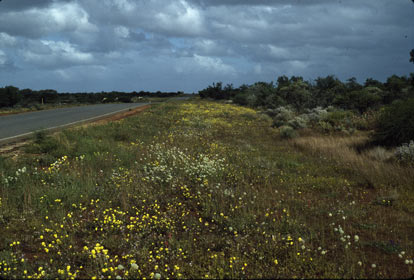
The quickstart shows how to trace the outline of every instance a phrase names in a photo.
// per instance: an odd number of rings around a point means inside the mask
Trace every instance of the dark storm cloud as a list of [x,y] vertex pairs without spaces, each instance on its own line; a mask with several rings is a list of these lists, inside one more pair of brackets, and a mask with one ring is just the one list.
[[2,0],[0,9],[4,11],[4,10],[9,11],[15,11],[29,9],[34,7],[38,8],[42,7],[47,6],[53,2],[53,0]]
[[285,5],[313,5],[322,3],[329,4],[336,1],[341,4],[342,0],[292,0],[288,1],[284,0],[194,0],[193,2],[201,5],[208,6],[219,6],[242,5],[246,5],[250,6],[265,5],[269,6],[282,4]]
[[84,0],[2,0],[0,4],[0,68],[2,79],[21,87],[54,88],[67,91],[116,89],[123,90],[177,90],[196,91],[219,79],[236,84],[249,83],[261,80],[273,80],[279,75],[301,75],[308,79],[333,74],[343,79],[355,76],[361,81],[368,77],[383,79],[392,74],[407,74],[414,70],[412,64],[408,63],[408,51],[414,47],[414,33],[413,29],[414,5],[411,1],[379,0],[222,0]]
[[16,69],[16,67],[13,61],[9,58],[7,56],[3,51],[0,51],[0,72],[15,71]]

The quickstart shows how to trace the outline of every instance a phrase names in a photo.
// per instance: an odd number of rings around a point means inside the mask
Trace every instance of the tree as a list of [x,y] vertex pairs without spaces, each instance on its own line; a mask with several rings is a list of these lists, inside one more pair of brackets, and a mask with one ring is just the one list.
[[6,89],[4,88],[0,88],[0,107],[4,107],[8,106],[9,102],[9,99],[7,94],[6,93]]
[[372,78],[367,78],[364,84],[365,87],[371,87],[369,86],[376,87],[382,89],[384,87],[383,83],[382,83],[379,81]]
[[398,99],[405,99],[409,97],[409,93],[408,88],[410,86],[410,82],[408,78],[404,76],[400,77],[396,75],[392,75],[392,76],[388,78],[385,84],[385,89],[386,91],[384,92],[383,101],[385,104],[389,104]]
[[376,107],[380,104],[382,99],[381,94],[382,94],[382,90],[376,87],[366,87],[359,90],[350,91],[338,96],[334,99],[333,103],[338,106],[345,109],[357,110],[361,113],[365,112],[370,108]]
[[383,110],[377,121],[377,127],[372,139],[374,144],[389,146],[397,146],[410,141],[414,139],[414,97],[405,101],[399,100],[390,105]]
[[355,90],[359,90],[362,89],[362,86],[358,83],[356,78],[354,77],[352,77],[347,80],[346,87],[349,88],[347,89],[351,91]]
[[286,76],[284,75],[277,78],[277,89],[279,89],[285,87],[289,85],[289,78]]
[[273,82],[268,83],[264,82],[257,82],[248,88],[247,93],[247,95],[254,96],[254,98],[250,98],[255,101],[251,105],[256,107],[260,106],[264,108],[272,104],[268,104],[270,96],[276,94],[276,90],[273,84]]
[[207,88],[200,91],[199,92],[200,97],[203,98],[224,99],[228,99],[232,98],[236,94],[236,90],[234,88],[232,84],[227,84],[223,89],[222,82],[217,82]]
[[309,107],[311,99],[310,86],[306,81],[305,83],[301,77],[292,77],[288,85],[279,89],[278,92],[283,99],[289,104],[294,106],[298,111],[307,107]]
[[324,78],[322,77],[317,77],[315,87],[313,91],[312,102],[313,107],[319,106],[326,107],[332,104],[335,97],[340,95],[344,93],[346,89],[345,85],[338,79],[334,75],[330,75]]
[[0,88],[0,107],[11,107],[15,105],[19,102],[20,98],[19,89],[16,87],[10,86],[8,86],[4,88]]

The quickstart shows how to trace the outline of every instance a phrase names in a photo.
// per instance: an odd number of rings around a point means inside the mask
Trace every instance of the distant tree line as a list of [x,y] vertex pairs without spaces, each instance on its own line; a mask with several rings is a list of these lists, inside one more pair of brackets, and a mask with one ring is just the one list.
[[69,104],[86,103],[90,104],[114,102],[119,102],[128,103],[133,102],[133,99],[144,97],[173,97],[184,93],[182,92],[149,92],[145,91],[135,92],[120,92],[116,91],[93,93],[59,93],[55,90],[51,89],[41,90],[24,89],[20,90],[19,88],[12,86],[7,86],[0,89],[0,107],[10,107],[19,106],[26,107],[38,104]]
[[209,98],[216,99],[231,100],[235,103],[252,107],[273,108],[290,105],[300,112],[308,108],[333,106],[344,109],[357,111],[362,113],[370,109],[374,109],[384,105],[391,104],[394,100],[407,99],[414,96],[414,73],[411,73],[409,77],[393,75],[384,83],[371,78],[367,79],[364,84],[359,84],[355,78],[350,78],[344,83],[334,76],[320,77],[313,81],[306,81],[301,77],[293,76],[289,78],[286,76],[281,76],[277,78],[277,82],[258,82],[251,85],[243,85],[237,88],[230,84],[223,86],[222,82],[215,83],[198,92],[201,98]]
[[377,116],[374,126],[375,131],[371,138],[369,145],[397,146],[414,140],[414,72],[407,76],[392,75],[384,82],[369,78],[362,85],[354,78],[350,78],[344,83],[334,76],[320,77],[313,81],[306,81],[301,77],[293,76],[289,78],[285,76],[278,77],[276,83],[270,82],[258,82],[251,85],[243,85],[237,88],[230,84],[224,85],[220,82],[212,84],[199,92],[200,97],[221,100],[227,100],[234,103],[260,109],[274,117],[274,125],[286,129],[286,125],[291,130],[304,126],[305,121],[309,116],[309,112],[323,112],[330,111],[323,120],[318,121],[318,125],[326,129],[344,126],[351,122],[350,116],[367,116],[372,114]]

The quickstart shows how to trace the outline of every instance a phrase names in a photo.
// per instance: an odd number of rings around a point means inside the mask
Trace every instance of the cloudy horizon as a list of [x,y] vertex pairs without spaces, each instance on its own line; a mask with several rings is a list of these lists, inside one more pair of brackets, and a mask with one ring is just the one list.
[[196,92],[215,82],[231,83],[236,86],[262,81],[274,81],[281,75],[302,76],[307,80],[333,75],[344,81],[353,76],[362,84],[368,77],[383,81],[392,74],[407,75],[414,70],[414,64],[409,62],[409,51],[414,48],[414,3],[410,0],[254,0],[170,0],[2,0],[0,4],[0,86],[13,85],[21,88],[44,89],[55,89],[62,92],[135,91],[175,91]]

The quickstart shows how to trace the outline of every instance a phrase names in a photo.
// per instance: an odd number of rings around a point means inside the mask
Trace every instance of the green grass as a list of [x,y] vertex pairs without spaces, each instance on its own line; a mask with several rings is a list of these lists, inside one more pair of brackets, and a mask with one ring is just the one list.
[[105,125],[69,129],[52,136],[39,135],[18,161],[0,157],[0,229],[0,277],[66,278],[74,277],[173,278],[407,278],[413,276],[413,227],[412,186],[397,182],[392,187],[407,195],[395,198],[391,204],[382,202],[391,187],[386,185],[368,189],[359,183],[359,175],[344,173],[344,167],[327,158],[300,151],[281,138],[277,129],[271,128],[271,121],[253,110],[233,105],[202,101],[158,103],[139,115]]

